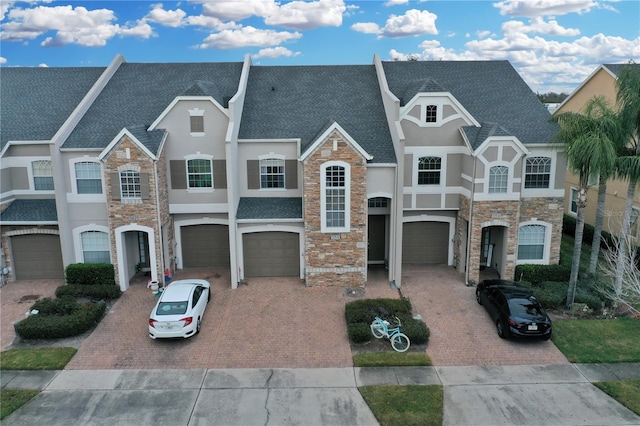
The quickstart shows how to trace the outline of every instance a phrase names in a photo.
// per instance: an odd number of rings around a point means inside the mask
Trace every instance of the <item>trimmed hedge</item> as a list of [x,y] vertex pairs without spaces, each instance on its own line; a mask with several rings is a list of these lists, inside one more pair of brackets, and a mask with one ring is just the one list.
[[97,285],[68,284],[60,286],[55,290],[55,294],[58,298],[66,296],[80,297],[84,297],[99,300],[110,300],[119,298],[121,296],[122,292],[116,284]]
[[89,303],[80,305],[71,315],[39,314],[31,315],[15,324],[15,330],[18,335],[26,339],[50,339],[70,337],[81,334],[89,330],[98,324],[105,313],[106,307],[105,303]]
[[412,344],[427,344],[431,332],[423,321],[412,318],[412,306],[409,300],[405,298],[397,299],[377,298],[379,299],[363,299],[347,303],[345,306],[345,317],[347,325],[347,330],[350,341],[354,343],[364,343],[370,341],[373,337],[370,329],[370,325],[377,316],[389,320],[392,324],[396,316],[401,319],[402,325],[401,330],[410,340]]
[[65,271],[66,284],[93,285],[100,285],[115,284],[115,271],[112,264],[97,264],[78,263],[68,265]]
[[516,265],[515,274],[515,279],[518,281],[527,281],[533,283],[534,285],[543,282],[553,281],[560,282],[569,281],[571,271],[571,267],[564,264],[556,265],[519,264],[521,265]]
[[64,296],[56,299],[46,298],[38,300],[32,305],[31,310],[37,310],[42,315],[70,315],[78,309],[80,305],[73,296]]
[[[548,281],[533,285],[527,285],[527,283],[518,283],[531,288],[535,297],[543,307],[551,309],[563,306],[566,302],[569,282],[558,282]],[[582,280],[577,282],[576,287],[576,293],[574,303],[585,303],[592,309],[596,311],[600,311],[604,305],[604,301],[600,295],[593,287],[593,282],[589,280]]]

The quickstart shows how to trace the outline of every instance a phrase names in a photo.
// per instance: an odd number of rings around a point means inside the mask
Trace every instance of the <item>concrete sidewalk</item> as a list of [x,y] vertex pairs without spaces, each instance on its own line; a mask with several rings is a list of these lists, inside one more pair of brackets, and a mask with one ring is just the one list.
[[2,421],[7,425],[28,425],[37,424],[60,425],[76,424],[91,425],[113,424],[160,425],[192,425],[207,424],[240,425],[298,424],[305,425],[376,425],[377,421],[358,392],[357,387],[369,385],[442,384],[444,388],[444,425],[451,425],[640,425],[640,418],[592,385],[592,381],[630,379],[640,379],[640,364],[598,364],[459,367],[329,368],[313,369],[201,369],[179,370],[70,370],[33,372],[1,371],[2,389],[42,389],[40,395]]

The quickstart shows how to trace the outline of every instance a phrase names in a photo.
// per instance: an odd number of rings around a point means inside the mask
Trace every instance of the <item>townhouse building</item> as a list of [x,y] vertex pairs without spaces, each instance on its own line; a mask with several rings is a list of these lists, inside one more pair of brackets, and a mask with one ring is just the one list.
[[10,280],[62,278],[65,265],[80,262],[108,262],[114,265],[118,285],[126,291],[133,276],[143,272],[160,281],[166,272],[197,267],[230,268],[231,286],[258,276],[295,276],[309,286],[365,286],[370,265],[385,265],[390,283],[401,287],[403,264],[447,264],[463,273],[468,284],[477,283],[482,268],[493,268],[503,278],[513,278],[518,263],[554,264],[559,261],[566,156],[552,140],[557,130],[547,110],[507,61],[433,62],[384,62],[376,55],[371,65],[255,66],[248,57],[239,63],[130,63],[118,56],[105,68],[1,69],[2,143],[0,148],[2,261]]

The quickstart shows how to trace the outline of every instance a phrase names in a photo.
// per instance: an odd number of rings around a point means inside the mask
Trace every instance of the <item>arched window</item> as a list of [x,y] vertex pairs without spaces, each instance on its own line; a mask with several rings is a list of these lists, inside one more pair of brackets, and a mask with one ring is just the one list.
[[441,168],[441,157],[421,157],[418,161],[418,185],[440,185]]
[[547,157],[532,157],[526,159],[525,182],[525,188],[549,188],[551,171],[551,158]]
[[488,193],[506,193],[508,188],[508,175],[509,171],[508,167],[504,166],[494,166],[490,168],[489,177],[489,184]]
[[82,250],[84,263],[111,263],[110,256],[110,247],[108,235],[106,232],[96,231],[87,231],[80,234],[81,238]]

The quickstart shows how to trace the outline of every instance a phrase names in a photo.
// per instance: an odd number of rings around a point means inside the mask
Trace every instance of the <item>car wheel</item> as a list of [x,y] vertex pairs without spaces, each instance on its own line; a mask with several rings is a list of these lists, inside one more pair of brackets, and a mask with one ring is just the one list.
[[482,305],[481,296],[480,298],[480,293],[477,289],[476,294],[476,299],[478,304]]
[[505,338],[507,337],[506,333],[507,333],[505,329],[504,324],[502,320],[498,320],[496,323],[496,327],[498,336],[501,338]]
[[549,334],[550,335],[546,335],[542,337],[543,342],[544,341],[548,341],[550,339],[551,335]]
[[202,319],[198,318],[197,323],[196,334],[198,334],[200,332],[201,328],[201,320]]

